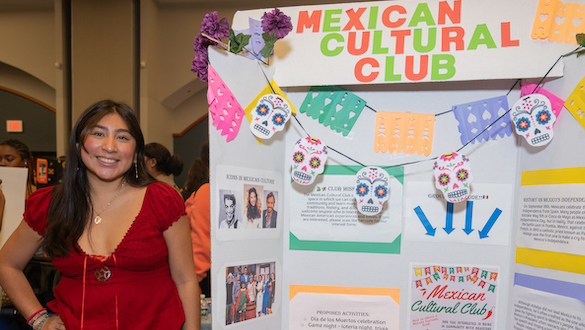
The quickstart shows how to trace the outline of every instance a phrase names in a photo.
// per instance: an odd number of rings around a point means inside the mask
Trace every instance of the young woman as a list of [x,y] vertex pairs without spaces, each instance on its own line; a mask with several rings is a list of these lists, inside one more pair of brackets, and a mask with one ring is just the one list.
[[160,143],[150,143],[145,146],[145,155],[146,167],[149,173],[157,180],[168,184],[180,193],[180,189],[176,184],[173,177],[181,174],[183,169],[183,163],[179,157],[175,155],[171,155],[168,149]]
[[248,190],[247,194],[247,198],[246,213],[247,220],[245,228],[253,228],[255,229],[262,228],[261,219],[261,214],[260,201],[258,197],[257,190],[253,187]]
[[[144,141],[135,113],[126,105],[107,100],[92,105],[80,116],[71,135],[62,185],[39,189],[28,198],[23,221],[0,251],[0,284],[6,291],[15,305],[35,330],[94,329],[200,329],[199,291],[190,246],[189,225],[184,215],[184,207],[181,197],[168,185],[155,181],[144,169]],[[22,271],[26,264],[41,245],[63,276],[54,291],[55,299],[47,306],[57,314],[49,315],[41,306]]]

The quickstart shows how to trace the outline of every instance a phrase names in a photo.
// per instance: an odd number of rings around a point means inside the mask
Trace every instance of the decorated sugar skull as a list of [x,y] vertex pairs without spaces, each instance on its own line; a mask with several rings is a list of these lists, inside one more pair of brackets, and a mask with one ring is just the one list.
[[302,185],[309,185],[313,183],[318,174],[322,174],[328,155],[328,151],[327,146],[322,143],[319,139],[312,137],[306,137],[300,139],[295,145],[292,158],[291,159],[291,176],[294,181]]
[[470,191],[470,185],[473,178],[470,167],[470,162],[467,156],[453,152],[442,155],[434,164],[433,170],[435,178],[435,187],[441,191],[448,202],[457,203],[465,200],[469,197]]
[[363,167],[356,175],[356,187],[354,195],[357,202],[357,208],[359,212],[365,215],[370,216],[376,215],[382,211],[383,205],[389,198],[389,174],[381,168],[377,167]]
[[546,96],[539,94],[531,94],[523,97],[514,104],[510,114],[513,123],[517,134],[525,138],[528,143],[532,146],[543,146],[549,143],[553,137],[553,125],[556,120],[556,117],[552,110],[551,102]]
[[272,137],[275,132],[283,130],[286,122],[291,118],[291,107],[285,99],[279,95],[275,94],[266,94],[261,97],[257,103],[256,107],[251,112],[252,120],[250,124],[250,129],[255,136],[262,139],[268,139]]

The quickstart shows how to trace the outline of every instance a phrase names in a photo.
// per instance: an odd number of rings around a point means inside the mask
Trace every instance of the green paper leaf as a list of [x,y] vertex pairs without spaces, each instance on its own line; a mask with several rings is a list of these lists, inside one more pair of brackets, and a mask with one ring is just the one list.
[[242,33],[237,34],[239,35],[235,35],[234,31],[230,28],[230,34],[229,38],[230,42],[230,51],[236,54],[242,51],[245,46],[248,45],[251,35],[245,35]]
[[269,36],[268,34],[264,32],[262,36],[265,42],[264,46],[260,52],[265,58],[268,58],[272,52],[274,45],[277,40],[275,33],[273,31]]
[[585,35],[584,33],[580,33],[576,35],[576,40],[579,45],[583,47],[585,47]]

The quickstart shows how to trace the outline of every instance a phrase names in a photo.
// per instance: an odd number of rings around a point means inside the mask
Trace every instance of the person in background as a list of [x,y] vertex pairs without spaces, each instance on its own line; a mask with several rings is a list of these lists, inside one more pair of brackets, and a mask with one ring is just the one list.
[[232,273],[228,273],[226,287],[226,325],[228,325],[233,323],[233,314],[232,310],[233,302],[233,298],[232,294],[234,282],[233,275]]
[[[141,329],[200,330],[199,291],[189,242],[188,225],[181,197],[169,186],[155,181],[145,169],[143,136],[136,115],[126,104],[105,100],[94,104],[81,114],[71,134],[62,184],[37,190],[27,199],[24,219],[0,251],[0,283],[29,324],[34,330],[95,329]],[[37,299],[23,272],[23,268],[41,245],[63,277],[54,290],[56,299],[49,302],[48,307],[57,314],[49,314]]]
[[[9,139],[0,143],[0,166],[15,167],[25,167],[28,169],[26,189],[26,192],[25,199],[36,190],[34,183],[34,158],[28,146],[19,140],[15,139]],[[5,196],[0,188],[0,230],[2,225],[5,202]]]
[[208,153],[209,151],[208,145],[206,149],[203,143],[200,152],[200,158],[196,159],[193,165],[201,164],[195,168],[192,166],[189,172],[189,178],[193,177],[197,178],[196,182],[191,186],[194,190],[185,202],[186,211],[189,221],[191,232],[191,236],[193,255],[194,260],[201,293],[208,297],[211,297],[210,269],[211,263],[210,238],[210,200],[209,171],[208,164],[202,159],[209,159]]
[[0,166],[17,167],[24,167],[28,168],[26,195],[26,198],[36,190],[34,183],[34,166],[35,168],[34,158],[28,146],[19,140],[15,139],[9,139],[0,143]]
[[175,155],[171,156],[170,152],[166,147],[159,143],[150,143],[145,146],[145,156],[146,168],[150,174],[157,180],[166,183],[172,187],[178,192],[180,193],[180,189],[176,184],[173,177],[181,174],[183,169],[183,163],[179,157]]
[[181,191],[184,200],[186,200],[205,183],[209,182],[209,142],[207,141],[200,145],[200,156],[194,160],[189,170],[188,174],[188,178],[185,183]]

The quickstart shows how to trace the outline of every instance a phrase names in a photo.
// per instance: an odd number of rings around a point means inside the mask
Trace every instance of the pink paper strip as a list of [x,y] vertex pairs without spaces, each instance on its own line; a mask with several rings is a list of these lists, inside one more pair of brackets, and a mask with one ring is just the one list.
[[540,94],[546,96],[550,100],[553,112],[557,118],[564,105],[565,101],[556,96],[550,92],[541,87],[540,87],[535,90],[536,84],[527,84],[522,86],[521,93],[521,97],[531,94]]
[[226,141],[229,142],[235,138],[239,130],[242,119],[246,114],[230,90],[212,66],[209,64],[208,71],[208,88],[207,95],[210,114],[213,126],[216,126],[217,130],[221,130],[221,136],[227,135]]

